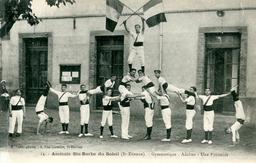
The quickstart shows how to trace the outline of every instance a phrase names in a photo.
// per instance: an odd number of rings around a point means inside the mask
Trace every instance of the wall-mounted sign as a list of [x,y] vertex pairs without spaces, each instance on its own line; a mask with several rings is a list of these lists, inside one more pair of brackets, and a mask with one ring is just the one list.
[[81,65],[60,65],[60,83],[75,84],[80,84],[80,79]]

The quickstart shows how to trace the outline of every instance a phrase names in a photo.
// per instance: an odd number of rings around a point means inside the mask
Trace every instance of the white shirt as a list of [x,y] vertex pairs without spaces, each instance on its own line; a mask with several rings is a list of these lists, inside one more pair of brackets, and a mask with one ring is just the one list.
[[[207,106],[209,106],[213,105],[213,101],[219,98],[219,96],[217,95],[209,95],[211,96],[206,105]],[[199,98],[202,99],[203,103],[204,106],[209,96],[203,95],[199,95]]]
[[157,99],[161,100],[160,101],[160,105],[163,106],[169,106],[170,104],[169,99],[166,97],[169,95],[165,95],[161,96],[157,96]]
[[143,77],[139,77],[138,80],[140,81],[145,85],[146,85],[151,82],[152,82],[149,78],[148,76],[141,76]]
[[236,113],[236,117],[237,119],[241,119],[245,120],[245,115],[242,103],[239,99],[238,101],[235,101],[234,106],[235,104]]
[[11,105],[16,106],[16,105],[19,106],[25,106],[25,102],[24,98],[23,98],[20,96],[16,96],[18,95],[11,97],[10,102]]
[[108,96],[104,96],[102,99],[102,102],[103,106],[111,105],[111,101],[112,97]]
[[109,80],[105,81],[104,86],[107,88],[113,88],[115,83],[115,81],[111,81],[111,79],[107,79]]
[[87,93],[81,93],[79,92],[78,96],[80,101],[84,101],[89,100],[89,96],[87,96]]
[[68,102],[68,98],[72,97],[76,97],[76,95],[74,95],[69,92],[63,92],[55,90],[52,88],[50,88],[50,92],[51,91],[57,95],[58,97],[59,102]]
[[122,82],[125,83],[127,83],[134,80],[134,78],[129,74],[125,75],[122,79]]
[[162,85],[168,82],[162,77],[159,77],[158,80],[159,84]]
[[[133,42],[135,42],[135,40],[136,40],[136,42],[144,42],[144,34],[142,34],[142,32],[139,33],[137,34],[137,33],[132,31],[130,33],[133,39]],[[137,40],[136,40],[136,37],[137,37]],[[138,36],[138,37],[137,37]]]
[[145,99],[148,104],[151,104],[152,103],[152,99],[149,93],[145,90],[146,91],[144,91],[140,94],[145,96],[143,97],[141,98],[144,99]]
[[45,103],[47,98],[47,96],[45,96],[41,95],[36,105],[35,110],[36,112],[43,111],[45,107]]
[[185,99],[186,104],[189,105],[195,105],[196,101],[195,102],[195,97],[191,96],[189,96],[189,97]]
[[128,95],[133,95],[133,93],[132,92],[127,90],[128,91],[124,91],[121,95],[120,100],[123,101],[126,97]]

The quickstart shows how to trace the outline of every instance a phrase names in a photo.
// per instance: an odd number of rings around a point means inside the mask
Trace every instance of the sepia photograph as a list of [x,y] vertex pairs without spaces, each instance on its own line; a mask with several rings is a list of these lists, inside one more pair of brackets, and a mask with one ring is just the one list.
[[256,162],[256,45],[256,0],[0,0],[0,163],[33,162],[52,162],[56,163],[85,162],[154,162],[227,162],[252,163]]

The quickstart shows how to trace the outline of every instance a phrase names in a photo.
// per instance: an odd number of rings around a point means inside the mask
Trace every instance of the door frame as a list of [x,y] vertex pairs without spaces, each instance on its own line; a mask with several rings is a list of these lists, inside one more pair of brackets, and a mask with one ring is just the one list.
[[240,53],[239,78],[239,90],[240,96],[245,97],[246,95],[246,89],[247,81],[246,83],[247,78],[246,74],[247,64],[247,53],[248,39],[247,26],[237,26],[235,27],[203,27],[199,28],[198,43],[198,50],[197,65],[197,69],[196,84],[199,93],[204,94],[205,67],[205,63],[206,41],[206,34],[209,33],[240,33],[241,35],[240,49]]
[[[129,53],[130,43],[130,41],[128,33],[124,30],[117,30],[113,32],[114,33],[107,31],[100,30],[96,31],[91,31],[90,33],[90,37],[89,56],[89,73],[88,84],[89,88],[94,88],[96,87],[97,69],[97,44],[96,37],[99,36],[115,36],[120,35],[124,36],[124,46],[123,69],[123,74],[127,73],[128,71],[127,61]],[[90,107],[95,108],[96,104],[96,98],[93,98],[91,102],[91,103]]]
[[26,54],[25,42],[24,39],[27,38],[31,39],[36,38],[48,38],[48,48],[47,71],[47,75],[48,81],[52,81],[52,71],[53,48],[53,42],[52,33],[50,32],[48,33],[19,33],[19,60],[18,58],[19,64],[19,88],[23,91],[22,93],[26,100],[26,74],[25,70]]

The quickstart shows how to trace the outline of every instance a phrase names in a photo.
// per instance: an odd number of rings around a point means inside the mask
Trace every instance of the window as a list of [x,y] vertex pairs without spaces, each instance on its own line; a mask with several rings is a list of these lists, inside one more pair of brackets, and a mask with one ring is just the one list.
[[60,83],[73,84],[80,84],[80,79],[81,65],[60,65]]

